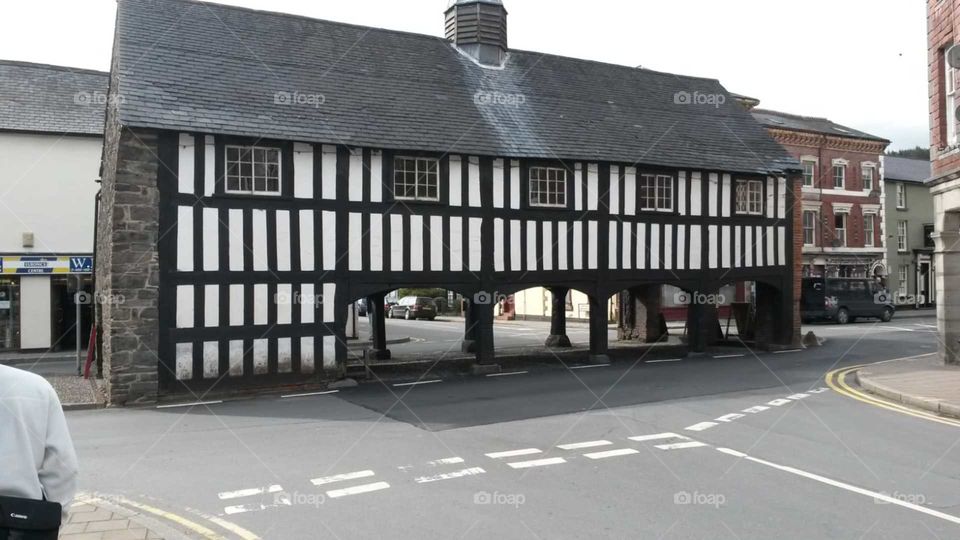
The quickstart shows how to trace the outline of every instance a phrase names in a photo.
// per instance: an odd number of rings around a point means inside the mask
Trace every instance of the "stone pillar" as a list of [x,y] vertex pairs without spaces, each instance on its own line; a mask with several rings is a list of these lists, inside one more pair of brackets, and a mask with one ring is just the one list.
[[648,285],[633,288],[621,293],[621,318],[618,328],[618,339],[623,340],[635,340],[647,343],[654,343],[660,341],[667,335],[666,326],[661,314],[662,294],[662,285]]
[[[791,345],[792,341],[793,327],[791,315],[792,311],[789,300],[792,296],[792,290],[784,293],[774,286],[757,281],[756,286],[756,296],[755,300],[756,312],[755,342],[758,349],[766,349],[773,345]],[[785,306],[790,308],[785,313]]]
[[367,313],[371,335],[371,347],[367,351],[367,358],[371,360],[386,360],[391,358],[391,353],[386,345],[384,295],[382,292],[374,295],[367,296],[366,300],[367,306]]
[[476,363],[482,365],[488,365],[495,364],[494,321],[494,308],[495,304],[491,303],[471,305],[472,319],[476,322],[473,328],[476,346]]
[[934,265],[936,272],[937,322],[939,336],[938,355],[945,364],[960,365],[960,231],[955,227],[956,223],[954,219],[944,219],[945,227],[931,236],[935,239]]
[[549,289],[552,295],[551,314],[551,325],[550,334],[544,344],[548,347],[557,347],[566,348],[571,347],[571,343],[566,333],[566,299],[569,289],[561,287],[553,287]]
[[706,351],[708,347],[718,342],[721,337],[717,307],[712,304],[700,303],[696,302],[697,297],[693,297],[693,301],[688,305],[687,318],[687,325],[688,345],[691,352],[701,353]]
[[477,327],[479,323],[476,318],[477,316],[477,311],[471,301],[465,299],[464,304],[464,319],[465,323],[463,340],[461,344],[461,351],[465,353],[476,353],[478,349],[477,336]]
[[590,311],[589,316],[590,338],[590,345],[589,362],[598,364],[609,363],[610,361],[608,354],[608,325],[606,297],[600,297],[592,294],[589,298]]

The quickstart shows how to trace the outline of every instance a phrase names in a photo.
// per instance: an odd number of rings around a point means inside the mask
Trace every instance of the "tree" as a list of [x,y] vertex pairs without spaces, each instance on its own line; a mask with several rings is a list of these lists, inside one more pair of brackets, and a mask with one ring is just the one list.
[[893,157],[898,157],[910,159],[925,160],[930,160],[930,149],[918,146],[912,149],[904,149],[892,151],[888,151],[886,155]]

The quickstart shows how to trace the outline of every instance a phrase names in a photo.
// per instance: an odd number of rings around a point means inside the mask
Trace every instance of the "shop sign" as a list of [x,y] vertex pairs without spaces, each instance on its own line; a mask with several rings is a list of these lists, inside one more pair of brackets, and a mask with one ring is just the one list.
[[88,256],[70,257],[40,256],[8,256],[0,258],[0,274],[89,274],[93,272],[93,258]]

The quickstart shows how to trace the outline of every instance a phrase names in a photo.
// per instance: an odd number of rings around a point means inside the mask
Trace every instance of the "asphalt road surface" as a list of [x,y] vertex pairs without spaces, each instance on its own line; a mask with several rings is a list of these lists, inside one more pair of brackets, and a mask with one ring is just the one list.
[[869,539],[960,538],[960,423],[943,423],[880,409],[837,392],[824,381],[826,373],[842,367],[934,352],[937,342],[932,319],[915,318],[880,324],[816,327],[828,340],[822,348],[776,354],[726,350],[699,357],[649,363],[643,358],[606,366],[534,367],[498,376],[375,382],[325,395],[259,399],[179,408],[74,412],[68,417],[82,461],[82,488],[103,497],[147,503],[226,538],[412,538],[430,538]]

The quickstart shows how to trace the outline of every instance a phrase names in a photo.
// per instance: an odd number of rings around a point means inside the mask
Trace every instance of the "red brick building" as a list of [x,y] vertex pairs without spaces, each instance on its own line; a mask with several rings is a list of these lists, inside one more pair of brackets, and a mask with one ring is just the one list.
[[883,266],[885,227],[882,210],[883,192],[880,158],[891,141],[822,118],[808,117],[761,109],[752,109],[753,115],[789,153],[800,161],[804,171],[800,234],[802,238],[802,272],[804,276],[863,277],[869,276],[886,277],[887,269]]
[[960,42],[960,0],[928,0],[928,61],[929,105],[932,176],[929,183],[934,202],[935,231],[931,236],[935,241],[934,265],[937,298],[939,341],[939,356],[946,364],[960,364],[960,260],[960,121],[956,112],[960,103],[957,85],[960,80],[960,50],[956,47]]

